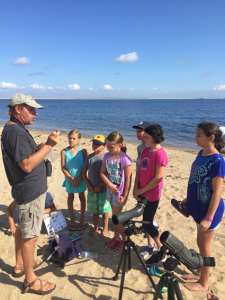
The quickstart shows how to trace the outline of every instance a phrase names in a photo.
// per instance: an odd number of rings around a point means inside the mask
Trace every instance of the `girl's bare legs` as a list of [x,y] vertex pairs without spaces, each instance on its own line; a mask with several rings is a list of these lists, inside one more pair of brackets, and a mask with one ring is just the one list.
[[85,194],[86,193],[82,192],[80,194],[79,192],[79,197],[81,206],[81,210],[80,221],[79,230],[83,230],[81,229],[85,227],[85,223],[84,218],[86,207],[86,201]]
[[[204,257],[211,257],[210,245],[212,237],[213,237],[215,230],[206,231],[202,231],[198,230],[197,235],[197,243],[199,248],[200,254]],[[192,291],[207,291],[208,289],[208,282],[210,267],[202,267],[202,268],[198,270],[199,277],[197,282],[183,284],[188,289]],[[195,279],[193,278],[186,278],[189,279]]]
[[[21,230],[17,228],[15,234],[15,244],[16,260],[16,268],[20,268],[21,267],[22,269],[23,265],[23,260],[21,251],[22,243],[22,234]],[[15,273],[18,273],[22,270],[14,270]]]
[[156,246],[157,245],[158,250],[160,250],[162,246],[161,242],[160,241],[159,235],[155,238],[154,239],[147,233],[146,232],[147,236],[148,244],[149,245],[153,246],[155,242]]
[[[124,233],[125,228],[122,224],[116,225],[113,224],[114,229],[115,237],[119,239],[121,234],[123,240],[127,240],[127,238],[124,234],[123,231]],[[111,203],[112,211],[112,215],[116,214],[121,212],[123,208],[123,206],[119,207],[115,206]]]
[[70,229],[75,230],[73,229],[75,226],[75,221],[73,208],[74,194],[72,193],[68,193],[68,209],[71,220],[71,224],[70,227],[74,227]]
[[94,237],[98,231],[99,214],[97,213],[98,214],[93,214],[93,218],[94,228],[89,232],[89,236],[92,237]]
[[102,238],[106,236],[107,236],[108,232],[108,226],[109,212],[106,212],[108,213],[104,213],[102,216],[103,224],[103,230],[100,235],[100,238]]

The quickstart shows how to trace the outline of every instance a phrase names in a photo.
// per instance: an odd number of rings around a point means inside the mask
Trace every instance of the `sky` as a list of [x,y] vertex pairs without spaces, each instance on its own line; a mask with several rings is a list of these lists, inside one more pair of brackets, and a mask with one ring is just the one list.
[[124,99],[197,98],[225,98],[225,0],[219,0],[53,0],[0,0],[0,36],[1,40],[0,55],[0,98],[10,98],[16,93],[27,93],[36,98],[115,99],[120,98]]

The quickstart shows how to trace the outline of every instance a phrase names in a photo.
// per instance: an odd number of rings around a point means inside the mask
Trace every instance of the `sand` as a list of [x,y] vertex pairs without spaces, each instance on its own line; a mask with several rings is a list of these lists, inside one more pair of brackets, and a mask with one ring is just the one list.
[[[0,200],[0,283],[1,299],[52,299],[57,300],[62,299],[66,300],[71,299],[97,299],[101,300],[118,299],[121,275],[118,281],[111,280],[116,271],[120,256],[114,250],[107,250],[104,246],[107,241],[114,236],[110,212],[109,235],[103,239],[89,237],[88,232],[93,226],[92,215],[85,214],[85,220],[88,225],[85,231],[80,232],[81,236],[80,243],[84,250],[98,253],[99,257],[97,261],[76,258],[66,264],[63,270],[61,266],[45,261],[49,255],[48,245],[49,235],[41,234],[37,242],[37,256],[45,262],[36,270],[36,274],[43,279],[56,283],[57,287],[51,294],[44,296],[31,294],[21,295],[21,289],[24,278],[12,278],[11,273],[15,264],[14,245],[14,239],[11,235],[6,214],[7,206],[12,202],[11,190],[6,177],[3,165],[2,158],[0,158],[0,177],[1,181]],[[195,158],[197,152],[187,149],[165,148],[170,162],[165,170],[164,186],[156,217],[160,227],[160,235],[165,229],[169,231],[184,243],[187,248],[198,250],[196,243],[196,226],[192,218],[185,218],[171,207],[170,200],[174,198],[181,201],[186,195],[187,186],[191,165]],[[138,300],[153,299],[154,291],[151,284],[133,250],[131,251],[132,267],[131,273],[125,276],[123,299],[133,299]],[[225,291],[224,267],[225,263],[224,247],[225,243],[225,224],[223,220],[212,241],[212,255],[216,260],[216,267],[211,269],[209,281],[209,289],[223,298]],[[67,136],[62,135],[58,144],[54,149],[56,160],[53,164],[53,174],[48,180],[48,189],[54,198],[57,209],[61,210],[69,225],[70,220],[67,208],[67,195],[62,185],[65,176],[61,173],[60,156],[61,150],[67,146]],[[184,265],[180,265],[175,270],[184,300],[206,299],[206,292],[191,292],[183,288],[181,276],[189,271]],[[135,173],[136,150],[137,144],[127,143],[128,150],[127,154],[133,159],[133,169],[132,188],[134,183]],[[147,241],[142,234],[131,237],[140,251],[146,246]],[[37,144],[47,140],[48,133],[32,131],[31,132]],[[90,138],[82,138],[80,145],[87,149],[88,153],[92,152]],[[74,205],[76,221],[78,225],[80,213],[80,206],[78,197],[76,196]],[[129,210],[136,206],[131,192],[124,210]],[[153,277],[154,283],[158,282],[159,278]],[[103,222],[100,218],[100,228]],[[168,294],[163,294],[166,300]],[[225,195],[225,190],[223,190],[223,198]]]

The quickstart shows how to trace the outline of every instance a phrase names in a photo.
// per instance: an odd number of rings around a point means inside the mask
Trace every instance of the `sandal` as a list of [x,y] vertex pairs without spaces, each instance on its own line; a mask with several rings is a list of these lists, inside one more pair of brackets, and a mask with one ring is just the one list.
[[[14,267],[14,269],[12,273],[12,276],[16,278],[23,277],[21,276],[25,275],[25,273],[23,267]],[[35,261],[34,259],[33,265],[33,269],[35,269],[39,267],[42,263],[42,262],[36,259]],[[14,270],[22,270],[18,273],[15,273]],[[38,262],[36,265],[35,262]]]
[[[22,292],[24,294],[28,292],[28,293],[32,293],[40,295],[45,295],[51,293],[56,287],[56,283],[52,289],[45,291],[43,290],[44,288],[47,284],[52,284],[49,282],[47,280],[45,284],[43,284],[43,280],[41,280],[41,279],[37,277],[33,282],[29,283],[29,284],[24,282],[23,287],[24,288]],[[37,280],[41,281],[40,282],[41,288],[38,290],[31,289],[32,285],[33,287],[34,285]]]
[[184,205],[180,202],[182,201],[178,201],[174,199],[171,200],[171,205],[179,212],[184,216],[187,218],[190,216],[190,213],[186,210]]
[[70,225],[69,230],[72,231],[77,231],[77,229],[75,225]]
[[[86,223],[82,225],[79,225],[78,231],[82,231],[86,229],[86,225],[88,225]],[[81,228],[83,229],[80,229]]]

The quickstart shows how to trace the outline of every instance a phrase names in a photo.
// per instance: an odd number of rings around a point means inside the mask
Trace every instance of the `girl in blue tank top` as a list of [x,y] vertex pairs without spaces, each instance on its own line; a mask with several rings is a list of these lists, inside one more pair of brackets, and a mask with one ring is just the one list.
[[[187,198],[182,201],[181,203],[194,219],[197,224],[197,242],[200,254],[204,257],[211,257],[210,245],[212,238],[222,219],[224,211],[224,203],[221,197],[222,193],[223,181],[225,174],[225,164],[223,156],[220,154],[224,146],[224,142],[222,133],[218,126],[214,123],[206,122],[201,122],[197,127],[195,139],[199,147],[203,148],[198,154],[197,158],[192,165],[191,172],[188,184]],[[182,276],[184,280],[196,279],[198,282],[187,283],[183,286],[192,291],[208,291],[208,281],[210,268],[206,266],[198,269],[198,276],[191,274]]]
[[82,177],[82,170],[83,166],[87,153],[86,149],[80,147],[78,144],[81,138],[81,133],[77,130],[73,130],[69,132],[68,137],[69,146],[61,151],[61,169],[65,176],[65,179],[62,186],[66,188],[66,192],[68,193],[68,208],[71,220],[70,228],[71,232],[77,230],[75,225],[75,221],[73,208],[74,194],[78,192],[81,205],[81,210],[80,223],[78,229],[78,231],[84,230],[86,227],[84,220],[84,216],[86,208],[86,201],[84,192],[87,188],[86,184]]

